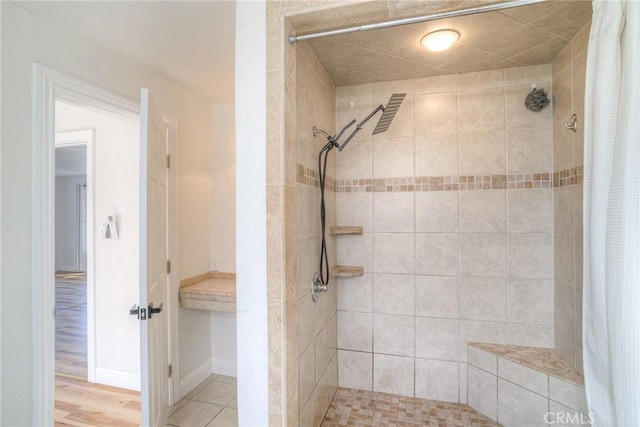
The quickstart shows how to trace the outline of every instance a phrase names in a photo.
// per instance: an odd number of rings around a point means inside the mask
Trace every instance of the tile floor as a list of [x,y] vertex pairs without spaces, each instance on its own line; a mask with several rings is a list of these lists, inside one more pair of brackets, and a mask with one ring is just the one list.
[[436,426],[451,427],[455,426],[468,427],[491,427],[499,425],[467,405],[408,397],[404,397],[390,394],[352,389],[338,388],[321,427],[356,426]]
[[[408,426],[475,427],[495,427],[499,425],[467,405],[429,400],[361,390],[338,388],[332,402],[322,423],[322,427],[359,426],[382,426],[394,427]],[[213,374],[205,380],[179,402],[170,408],[167,426],[188,427],[238,427],[236,391],[236,378]]]
[[167,426],[186,427],[234,427],[238,426],[236,390],[236,378],[213,374],[205,380],[176,404],[169,408],[169,416],[167,420]]

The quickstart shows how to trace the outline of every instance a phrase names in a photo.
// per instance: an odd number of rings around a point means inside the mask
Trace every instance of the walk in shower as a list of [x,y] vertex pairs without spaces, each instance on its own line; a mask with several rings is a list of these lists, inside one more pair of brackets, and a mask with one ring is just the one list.
[[[294,283],[285,283],[281,303],[286,336],[281,366],[286,390],[296,394],[274,402],[274,412],[299,425],[320,425],[337,387],[456,403],[466,403],[487,417],[506,425],[517,423],[518,413],[537,417],[530,411],[559,405],[579,413],[585,408],[557,397],[557,387],[580,391],[581,351],[581,184],[584,71],[591,9],[590,2],[550,2],[368,31],[341,34],[289,44],[283,35],[322,32],[326,21],[334,28],[366,24],[447,11],[447,2],[392,4],[374,1],[325,9],[301,10],[282,4],[271,12],[287,14],[284,26],[273,33],[283,45],[283,61],[270,64],[276,93],[282,94],[284,162],[296,152],[295,190],[291,190],[291,179],[283,176],[282,215],[296,225],[294,246],[283,259],[284,277],[294,277]],[[318,165],[317,153],[347,134],[340,126],[368,116],[378,105],[384,105],[393,94],[406,94],[386,132],[375,135],[372,121],[363,124],[344,151],[326,149]],[[547,384],[555,384],[554,375],[522,364],[540,358],[554,361],[579,376],[546,390],[513,378],[520,365],[532,370],[521,375],[546,375]],[[425,35],[445,29],[456,30],[460,39],[448,50],[435,53],[421,48],[420,41]],[[320,282],[333,281],[315,304],[309,284],[323,258]],[[517,347],[542,348],[519,359],[506,355]],[[576,113],[576,133],[564,127]]]

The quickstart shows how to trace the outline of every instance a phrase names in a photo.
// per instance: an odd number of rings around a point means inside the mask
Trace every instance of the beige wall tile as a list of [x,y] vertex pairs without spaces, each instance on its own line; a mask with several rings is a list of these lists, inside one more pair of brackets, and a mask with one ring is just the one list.
[[[578,427],[587,423],[590,419],[588,414],[582,413],[579,412],[553,401],[549,401],[549,412],[553,415],[550,415],[550,421],[557,422],[557,420],[560,416],[562,421],[565,421],[564,425],[568,427]],[[575,422],[571,423],[565,420],[575,420]]]
[[336,179],[342,180],[347,179],[365,179],[373,177],[373,144],[371,138],[351,141],[344,150],[336,155]]
[[372,233],[364,233],[363,235],[347,236],[341,236],[339,244],[337,247],[337,255],[336,257],[338,265],[355,266],[362,266],[365,272],[373,272],[373,248],[374,237]]
[[548,375],[536,370],[524,366],[507,359],[500,357],[498,360],[498,377],[511,382],[517,385],[542,396],[548,396]]
[[554,331],[553,326],[539,325],[512,323],[508,323],[507,328],[507,344],[511,345],[540,347],[549,348],[553,348],[554,344]]
[[574,279],[574,268],[573,264],[574,260],[574,247],[573,249],[574,238],[556,235],[554,241],[555,262],[554,275],[555,280],[558,281],[566,286],[573,287]]
[[460,233],[492,233],[494,232],[502,233],[506,232],[506,190],[493,190],[491,191],[460,191]]
[[364,232],[373,232],[373,193],[336,193],[336,225],[362,226]]
[[461,350],[460,342],[458,337],[459,323],[458,319],[447,319],[415,317],[415,356],[421,358],[437,359],[441,360],[458,361]]
[[457,82],[458,76],[454,73],[449,75],[438,76],[415,79],[414,82],[414,92],[416,95],[420,94],[444,92],[452,92],[457,90]]
[[336,284],[338,296],[337,303],[337,310],[348,311],[373,312],[373,276],[370,272],[358,277],[337,279]]
[[498,423],[505,425],[512,425],[545,426],[544,416],[548,411],[548,399],[502,379],[498,379]]
[[562,357],[564,359],[573,366],[576,364],[576,350],[578,347],[567,337],[561,332],[557,329],[555,329],[554,334],[554,350],[559,353]]
[[471,133],[495,130],[501,130],[505,129],[505,101],[503,88],[490,88],[486,89],[477,89],[460,92],[458,96],[459,100],[459,113],[460,117],[459,126],[459,131],[463,133]]
[[553,236],[549,235],[539,235],[513,234],[509,236],[508,262],[509,278],[536,279],[551,279],[553,276]]
[[441,401],[452,402],[458,402],[459,390],[459,365],[457,362],[423,359],[415,359],[415,393],[416,397]]
[[512,190],[508,190],[508,233],[532,233],[549,234],[553,232],[553,201],[552,197],[553,193],[553,189],[535,189],[521,190],[516,189]]
[[426,234],[420,233],[415,235],[415,240],[416,250],[415,254],[416,262],[416,274],[446,276],[454,276],[458,274],[459,270],[459,236],[455,234]]
[[467,402],[467,379],[468,375],[467,373],[468,365],[465,363],[459,363],[459,402],[466,404]]
[[574,213],[574,237],[583,237],[583,186],[584,185],[580,184],[573,187]]
[[[546,128],[551,127],[554,108],[551,104],[537,112],[531,111],[524,106],[525,99],[532,89],[529,83],[524,85],[510,86],[506,88],[506,103],[507,129],[536,128]],[[538,86],[538,89],[544,89],[549,97],[552,97],[552,89],[550,83],[544,83]],[[553,95],[556,94],[554,86]]]
[[572,187],[567,186],[563,187],[554,188],[554,232],[556,235],[573,236],[574,230],[574,204],[573,197],[574,191]]
[[386,393],[398,394],[405,396],[414,396],[414,359],[409,357],[395,356],[390,355],[374,354],[374,371],[373,390]]
[[415,313],[414,304],[415,298],[415,276],[411,275],[383,274],[376,274],[374,277],[374,300],[373,305],[375,313],[402,315],[407,316],[413,316]]
[[459,213],[459,196],[457,192],[454,191],[450,192],[415,192],[415,220],[416,232],[421,233],[453,233],[458,232]]
[[316,236],[320,228],[319,221],[319,217],[318,213],[320,209],[319,194],[319,190],[315,188],[299,184],[297,194],[297,231],[298,239],[308,239]]
[[493,322],[466,320],[460,320],[460,326],[459,337],[463,350],[460,354],[460,360],[466,362],[467,356],[466,347],[467,349],[467,343],[472,342],[494,343],[501,344],[506,344],[506,323],[502,322]]
[[489,234],[483,235],[479,234],[473,235],[461,235],[461,245],[460,258],[461,274],[467,276],[490,277],[503,277],[506,273],[506,257],[507,253],[506,240],[506,235],[502,234]]
[[316,375],[315,364],[315,349],[314,344],[310,344],[302,354],[299,360],[299,383],[300,403],[304,406],[313,391],[316,384],[315,375]]
[[[336,132],[338,132],[351,121],[355,119],[357,124],[361,122],[375,107],[371,98],[355,99],[348,98],[337,101],[337,127]],[[376,121],[372,119],[363,126],[362,130],[357,133],[352,140],[354,144],[356,140],[366,139],[370,138],[375,126]],[[343,141],[354,131],[356,127],[354,123],[345,133],[342,140]],[[351,141],[347,147],[352,145]]]
[[459,134],[459,175],[504,174],[506,170],[506,148],[505,131],[463,133]]
[[508,292],[507,313],[509,322],[521,323],[540,324],[553,326],[553,307],[550,303],[553,299],[553,280],[521,280],[513,279],[508,281]]
[[585,394],[585,388],[562,380],[554,377],[549,377],[549,398],[553,401],[557,402],[565,406],[586,414],[588,410]]
[[320,253],[320,238],[312,238],[310,239],[299,240],[297,243],[297,295],[300,296],[309,292],[309,288],[313,275],[318,269],[318,264]]
[[414,356],[415,341],[414,324],[414,316],[404,316],[380,314],[374,314],[374,344],[373,348],[375,354],[387,354],[405,356]]
[[575,238],[574,241],[574,288],[576,292],[583,293],[583,247],[584,243],[582,238]]
[[441,134],[417,135],[414,137],[415,142],[415,176],[452,176],[458,174],[458,133],[443,133]]
[[572,132],[564,127],[564,121],[555,125],[553,129],[553,135],[554,139],[553,148],[553,171],[556,172],[564,170],[573,167],[573,147]]
[[375,139],[373,142],[373,178],[398,177],[404,177],[413,176],[414,150],[413,138],[386,138],[384,139]]
[[507,86],[529,84],[527,85],[536,84],[538,85],[544,82],[552,82],[552,70],[550,64],[542,64],[538,65],[523,67],[509,68],[504,70],[505,74],[505,82]]
[[315,335],[314,333],[315,323],[315,312],[309,291],[308,291],[298,299],[298,314],[297,335],[298,355],[301,355],[302,353],[311,343]]
[[374,254],[374,271],[377,273],[413,274],[415,269],[414,262],[415,247],[414,235],[410,233],[376,233],[373,246]]
[[572,63],[572,94],[573,110],[575,111],[584,107],[585,91],[586,63],[587,52],[585,51],[575,57]]
[[492,70],[475,72],[463,73],[458,76],[458,89],[461,90],[491,87],[503,87],[505,82],[505,70],[501,69],[496,70]]
[[473,320],[492,321],[506,321],[506,286],[505,279],[461,277],[460,280],[460,314],[461,318]]
[[[407,79],[405,80],[399,80],[379,82],[371,84],[372,92],[372,98],[389,98],[392,94],[397,93],[404,93],[408,96],[413,96],[414,92],[414,79]],[[386,105],[386,101],[385,103],[382,105]]]
[[583,165],[584,163],[584,122],[584,109],[582,108],[575,111],[577,118],[577,125],[578,123],[577,131],[572,135],[573,149],[573,156],[574,162],[576,166]]
[[337,314],[338,334],[337,341],[338,345],[338,349],[371,352],[373,347],[373,318],[371,313],[357,313],[353,312],[339,311]]
[[556,75],[554,73],[553,86],[553,100],[554,104],[553,119],[554,124],[562,123],[570,117],[572,113],[572,74],[571,67],[567,67],[561,72]]
[[477,410],[488,417],[493,420],[497,420],[497,376],[476,368],[473,366],[468,366],[468,380],[467,384],[468,394],[468,405]]
[[373,199],[373,204],[374,230],[376,233],[383,232],[414,232],[415,225],[414,193],[375,193]]
[[583,343],[582,339],[583,323],[583,294],[578,292],[574,292],[575,320],[575,338],[574,340],[577,346],[582,347]]
[[551,127],[545,128],[515,129],[507,131],[507,146],[508,152],[507,169],[508,173],[524,172],[529,173],[543,173],[552,172],[553,164],[552,158],[553,152],[553,131]]
[[491,353],[485,351],[474,346],[468,345],[467,349],[468,351],[468,364],[492,374],[497,375],[497,356]]
[[555,303],[554,327],[574,343],[575,337],[575,305],[573,289],[560,283],[556,282],[555,284],[554,299]]
[[373,353],[367,353],[343,350],[338,350],[338,369],[339,387],[354,388],[362,390],[372,390],[373,384]]
[[319,383],[333,355],[333,351],[330,350],[328,340],[328,333],[329,325],[326,325],[317,336],[315,340],[315,380],[317,385]]
[[416,316],[447,318],[452,318],[457,319],[459,315],[459,286],[457,277],[439,276],[421,276],[419,275],[415,277],[415,312]]
[[457,132],[458,128],[458,102],[456,92],[447,92],[445,93],[438,93],[415,96],[415,135],[428,135],[433,134]]
[[341,86],[336,88],[336,100],[363,99],[372,99],[372,84],[359,84],[361,85],[347,86]]

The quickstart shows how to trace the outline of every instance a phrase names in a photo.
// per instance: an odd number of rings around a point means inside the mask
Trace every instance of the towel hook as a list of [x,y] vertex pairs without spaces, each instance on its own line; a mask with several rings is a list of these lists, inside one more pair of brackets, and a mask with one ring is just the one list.
[[571,120],[570,124],[566,122],[564,124],[566,128],[574,132],[578,131],[577,130],[577,116],[575,113],[571,116]]

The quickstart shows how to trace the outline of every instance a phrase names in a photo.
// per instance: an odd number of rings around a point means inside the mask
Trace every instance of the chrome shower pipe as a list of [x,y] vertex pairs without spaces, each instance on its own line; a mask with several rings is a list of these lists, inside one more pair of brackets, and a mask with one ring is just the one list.
[[550,1],[551,0],[513,0],[504,2],[473,7],[444,12],[436,13],[409,18],[405,18],[357,26],[348,27],[340,29],[329,30],[299,35],[290,35],[288,39],[289,43],[292,44],[301,41],[351,33],[399,26],[430,21],[474,14],[487,12],[511,8]]

